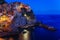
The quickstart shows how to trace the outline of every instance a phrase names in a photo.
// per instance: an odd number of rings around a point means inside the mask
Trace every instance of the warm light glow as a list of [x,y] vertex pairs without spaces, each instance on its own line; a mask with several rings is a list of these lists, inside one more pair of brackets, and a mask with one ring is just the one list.
[[5,29],[7,26],[8,28],[8,26],[11,22],[10,17],[6,15],[2,15],[1,17],[0,15],[0,25],[3,27],[4,24],[5,26],[4,25]]
[[8,16],[4,15],[0,17],[0,23],[6,21],[10,22],[10,18]]
[[22,8],[24,7],[23,3],[21,3],[19,7]]
[[4,38],[0,38],[0,40],[6,40]]
[[23,39],[25,40],[29,40],[29,31],[25,30],[23,31],[27,33],[23,34]]
[[25,13],[24,16],[28,19],[26,20],[30,20],[30,16],[29,18]]
[[20,33],[19,38],[19,40],[30,40],[30,31],[29,31],[25,29]]

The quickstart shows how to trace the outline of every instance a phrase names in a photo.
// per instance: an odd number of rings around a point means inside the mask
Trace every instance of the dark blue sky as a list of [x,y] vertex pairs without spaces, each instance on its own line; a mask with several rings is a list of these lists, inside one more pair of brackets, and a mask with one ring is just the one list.
[[35,14],[54,14],[52,15],[56,14],[60,14],[60,0],[5,0],[9,3],[18,1],[21,2],[22,2],[26,4],[29,4],[33,10]]

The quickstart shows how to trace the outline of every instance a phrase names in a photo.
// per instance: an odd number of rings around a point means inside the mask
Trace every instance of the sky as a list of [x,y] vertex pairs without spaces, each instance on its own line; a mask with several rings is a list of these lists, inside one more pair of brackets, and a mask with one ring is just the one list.
[[35,14],[41,14],[39,15],[43,14],[46,15],[51,14],[56,15],[54,14],[60,15],[60,0],[5,0],[9,3],[14,2],[18,1],[16,2],[21,2],[25,4],[28,4],[32,9]]

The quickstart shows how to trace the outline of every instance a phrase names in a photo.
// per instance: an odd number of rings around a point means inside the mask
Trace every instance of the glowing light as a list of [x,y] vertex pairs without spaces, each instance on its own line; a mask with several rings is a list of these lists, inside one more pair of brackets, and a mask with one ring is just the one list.
[[4,15],[0,17],[0,22],[6,21],[10,22],[10,18],[5,15]]
[[30,40],[30,32],[29,31],[24,29],[24,31],[19,35],[19,39],[22,40]]
[[4,38],[0,38],[0,40],[6,40]]
[[23,39],[25,40],[29,40],[29,31],[25,30],[23,31],[27,33],[23,34]]
[[28,19],[26,20],[30,20],[30,17],[25,14],[23,15]]
[[4,28],[8,27],[9,24],[10,26],[11,21],[9,17],[5,15],[1,15],[3,16],[0,16],[0,23],[1,27],[6,27]]

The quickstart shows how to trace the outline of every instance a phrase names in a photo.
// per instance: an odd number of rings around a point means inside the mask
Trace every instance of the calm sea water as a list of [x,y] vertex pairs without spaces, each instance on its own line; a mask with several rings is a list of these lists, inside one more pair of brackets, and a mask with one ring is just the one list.
[[35,28],[35,29],[32,34],[34,35],[31,35],[33,39],[31,40],[60,40],[60,15],[36,15],[36,19],[40,22],[41,22],[46,25],[55,27],[56,29],[56,31],[54,32],[47,30],[43,28]]

